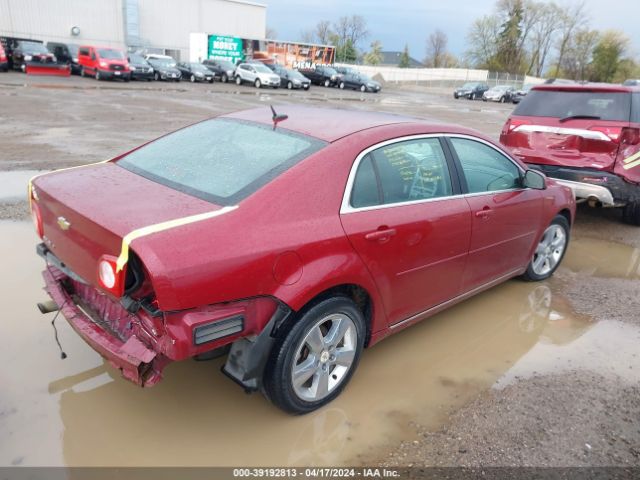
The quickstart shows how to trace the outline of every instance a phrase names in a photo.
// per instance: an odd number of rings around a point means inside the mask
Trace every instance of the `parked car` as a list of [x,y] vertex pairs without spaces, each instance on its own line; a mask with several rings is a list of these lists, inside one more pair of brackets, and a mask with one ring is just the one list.
[[580,201],[587,201],[591,206],[622,207],[624,222],[640,226],[640,87],[601,84],[579,85],[551,85],[535,86],[516,108],[503,127],[500,142],[510,148],[514,154],[534,168],[544,172],[549,176],[570,187]]
[[298,71],[306,77],[310,79],[311,83],[317,85],[322,85],[326,87],[337,86],[342,76],[333,68],[326,66],[319,65],[314,68],[306,69],[298,69]]
[[533,86],[533,84],[525,84],[522,88],[514,92],[511,99],[512,103],[517,104],[524,98],[531,89]]
[[349,88],[363,92],[372,92],[376,93],[380,91],[381,87],[380,83],[376,82],[366,75],[359,73],[348,73],[343,75],[339,82],[339,89]]
[[526,166],[476,131],[387,114],[286,105],[279,111],[261,108],[232,113],[184,128],[107,162],[37,176],[29,185],[31,210],[38,235],[44,240],[37,249],[48,265],[43,274],[52,301],[39,304],[42,312],[60,310],[80,336],[138,386],[150,386],[160,381],[164,367],[173,360],[229,351],[223,372],[249,391],[263,390],[273,403],[291,413],[306,413],[323,406],[338,396],[356,370],[363,348],[475,294],[519,275],[530,281],[551,277],[566,252],[576,205],[571,191]]
[[308,90],[311,84],[310,80],[296,70],[285,68],[277,64],[266,64],[267,67],[280,77],[280,86],[290,89],[301,89]]
[[57,59],[51,52],[49,52],[42,42],[19,40],[13,49],[12,54],[12,59],[13,69],[26,72],[27,63],[44,63],[51,64],[56,63]]
[[235,81],[237,85],[241,85],[243,83],[252,83],[256,88],[260,88],[263,86],[268,86],[274,88],[278,88],[280,85],[280,77],[273,72],[268,67],[261,63],[240,63],[235,72]]
[[47,42],[46,47],[56,58],[58,62],[69,66],[71,74],[80,75],[81,69],[82,68],[78,61],[78,54],[79,46],[75,44],[55,42]]
[[515,89],[511,86],[507,85],[499,85],[491,88],[484,93],[482,97],[482,101],[492,101],[502,103],[511,103],[513,97],[515,93]]
[[121,50],[109,47],[80,46],[78,53],[78,62],[81,66],[81,76],[92,76],[97,80],[123,79],[127,83],[131,78],[131,73],[128,62],[125,55]]
[[234,79],[234,74],[236,67],[232,62],[224,60],[212,59],[207,59],[202,62],[203,66],[204,65],[211,71],[214,73],[215,77],[219,78],[221,82],[226,83],[231,80],[232,82]]
[[143,80],[152,81],[154,78],[154,70],[152,66],[144,59],[144,57],[138,54],[130,54],[128,58],[129,67],[131,72],[131,80]]
[[490,88],[487,84],[476,82],[469,82],[454,91],[454,98],[458,99],[463,97],[472,100],[481,99],[483,94]]
[[640,79],[628,79],[623,82],[624,87],[625,86],[640,86]]
[[8,58],[2,45],[1,43],[0,45],[0,71],[6,72],[10,69],[9,68]]
[[171,56],[153,54],[145,55],[145,60],[151,65],[154,70],[154,78],[157,82],[159,80],[180,82],[182,75],[181,71],[177,68],[177,63]]
[[201,63],[193,62],[181,62],[177,64],[178,71],[179,69],[183,78],[193,83],[198,82],[205,82],[214,83],[214,73]]

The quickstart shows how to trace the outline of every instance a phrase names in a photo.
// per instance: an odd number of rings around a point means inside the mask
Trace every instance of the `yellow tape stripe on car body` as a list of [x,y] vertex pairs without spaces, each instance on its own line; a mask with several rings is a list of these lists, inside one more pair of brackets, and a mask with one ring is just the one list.
[[637,153],[623,160],[624,166],[622,167],[626,170],[640,165],[640,152],[637,152]]
[[117,264],[116,272],[122,271],[128,260],[129,250],[130,244],[136,239],[142,237],[158,232],[208,219],[216,217],[225,214],[238,208],[237,206],[227,206],[215,211],[195,215],[167,221],[151,225],[134,230],[128,234],[123,238],[121,252],[117,260]]

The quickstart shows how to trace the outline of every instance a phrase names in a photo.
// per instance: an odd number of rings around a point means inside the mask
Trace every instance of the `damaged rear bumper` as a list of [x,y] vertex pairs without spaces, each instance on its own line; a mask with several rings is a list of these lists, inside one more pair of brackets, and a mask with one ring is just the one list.
[[78,335],[122,373],[123,377],[140,386],[147,387],[155,385],[162,379],[162,371],[170,359],[147,347],[135,334],[123,341],[104,329],[93,321],[75,302],[71,295],[66,291],[61,282],[67,276],[53,267],[43,271],[43,277],[45,281],[45,289],[59,307],[61,312]]

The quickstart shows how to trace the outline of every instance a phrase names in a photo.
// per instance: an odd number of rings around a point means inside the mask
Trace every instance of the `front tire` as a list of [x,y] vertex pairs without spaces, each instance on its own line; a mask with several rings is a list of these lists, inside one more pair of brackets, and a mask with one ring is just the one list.
[[242,80],[241,77],[237,76],[236,79],[236,85],[240,86],[242,84]]
[[634,201],[628,203],[623,210],[623,222],[629,224],[629,225],[640,226],[640,201]]
[[154,77],[155,81],[159,81],[160,80],[160,76],[158,72],[156,72],[155,74],[154,72]]
[[545,230],[535,250],[533,257],[529,263],[526,271],[523,275],[523,279],[530,281],[540,281],[551,277],[560,264],[566,252],[569,243],[570,233],[570,228],[569,223],[565,217],[561,215],[557,215]]
[[345,83],[344,82],[340,82],[339,87],[342,91],[345,87]]
[[195,83],[196,79],[194,75],[192,75],[194,74],[190,75],[189,79],[191,83]]
[[292,88],[293,90],[293,83],[290,81],[288,81],[287,84],[287,89],[291,90]]
[[366,92],[366,87],[365,85],[361,85],[360,90],[362,92]]
[[260,79],[256,79],[254,83],[254,86],[259,89],[260,89],[262,85]]
[[324,86],[326,87],[330,87],[331,83],[329,79],[325,79],[324,82]]
[[221,82],[223,83],[227,83],[228,81],[228,76],[225,74],[224,73],[221,77]]
[[302,311],[300,316],[292,323],[281,328],[266,366],[263,384],[264,393],[277,406],[287,412],[295,414],[309,413],[327,404],[337,397],[346,386],[357,367],[364,343],[366,329],[363,315],[353,301],[345,297],[340,296],[326,299]]

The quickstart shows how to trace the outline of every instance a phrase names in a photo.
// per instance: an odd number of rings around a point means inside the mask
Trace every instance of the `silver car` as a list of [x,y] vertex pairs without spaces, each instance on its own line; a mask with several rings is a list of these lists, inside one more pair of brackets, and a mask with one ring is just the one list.
[[255,63],[242,63],[238,65],[235,74],[235,80],[237,85],[241,85],[243,83],[252,83],[256,88],[260,88],[263,86],[269,86],[275,88],[279,88],[281,80],[279,76],[263,64]]

